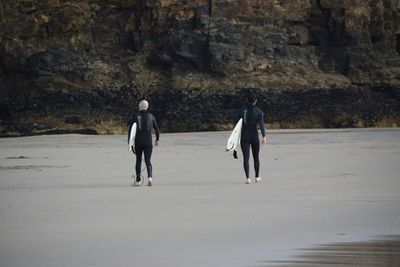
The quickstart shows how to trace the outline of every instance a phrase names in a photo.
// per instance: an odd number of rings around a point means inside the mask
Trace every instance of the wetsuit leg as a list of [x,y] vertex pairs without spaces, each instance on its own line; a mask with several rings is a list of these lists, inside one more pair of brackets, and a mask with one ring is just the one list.
[[139,146],[135,146],[136,156],[136,164],[135,168],[136,172],[136,180],[138,183],[141,179],[141,168],[142,156],[144,148]]
[[144,153],[145,161],[147,169],[148,177],[152,177],[152,169],[151,158],[153,147],[145,147],[144,149]]
[[250,178],[249,173],[249,165],[250,143],[246,143],[242,142],[241,145],[241,147],[243,155],[243,164],[246,176],[246,178]]
[[253,157],[255,173],[255,177],[259,177],[260,161],[259,159],[260,143],[258,138],[256,138],[256,139],[252,141],[251,146]]

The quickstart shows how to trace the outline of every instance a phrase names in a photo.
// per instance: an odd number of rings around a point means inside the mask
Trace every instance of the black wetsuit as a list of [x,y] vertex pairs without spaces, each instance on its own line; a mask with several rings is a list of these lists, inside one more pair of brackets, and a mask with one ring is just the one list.
[[150,113],[146,111],[142,111],[132,116],[129,122],[129,132],[128,141],[130,136],[130,129],[133,123],[136,122],[137,126],[135,141],[135,146],[133,151],[136,155],[136,181],[140,181],[141,167],[142,155],[144,152],[145,161],[147,169],[148,177],[152,177],[152,170],[151,157],[153,148],[152,137],[152,128],[154,128],[156,135],[156,141],[158,141],[160,134],[158,126],[155,117]]
[[254,161],[255,177],[259,177],[260,162],[259,157],[260,143],[258,133],[257,125],[259,125],[263,138],[267,134],[265,133],[264,120],[264,115],[261,109],[253,105],[249,105],[240,111],[238,121],[241,117],[243,120],[243,124],[241,134],[241,147],[243,154],[243,164],[245,172],[247,178],[250,178],[249,173],[249,164],[250,148],[251,146]]

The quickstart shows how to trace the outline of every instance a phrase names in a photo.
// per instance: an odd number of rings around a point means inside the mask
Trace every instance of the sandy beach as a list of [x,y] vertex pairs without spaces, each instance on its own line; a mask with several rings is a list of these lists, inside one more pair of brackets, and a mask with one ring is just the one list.
[[0,139],[0,267],[87,266],[276,266],[278,262],[292,259],[302,249],[324,244],[367,241],[379,236],[400,234],[400,129],[316,130],[273,130],[268,132],[268,144],[260,149],[262,183],[245,185],[240,151],[238,160],[234,160],[231,154],[224,151],[228,132],[216,132],[161,134],[160,146],[153,152],[154,187],[131,187],[134,167],[134,156],[127,152],[126,136],[94,136],[74,135],[42,136]]

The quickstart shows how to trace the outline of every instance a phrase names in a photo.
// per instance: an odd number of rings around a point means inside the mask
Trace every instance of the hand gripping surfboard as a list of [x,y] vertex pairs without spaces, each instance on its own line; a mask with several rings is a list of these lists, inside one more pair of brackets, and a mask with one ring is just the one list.
[[241,118],[236,125],[233,130],[227,142],[226,151],[232,151],[233,149],[235,152],[240,143],[240,139],[241,135],[243,121],[242,118]]
[[128,146],[128,150],[129,152],[133,150],[135,143],[135,138],[136,134],[137,126],[136,122],[134,122],[131,128],[129,137]]

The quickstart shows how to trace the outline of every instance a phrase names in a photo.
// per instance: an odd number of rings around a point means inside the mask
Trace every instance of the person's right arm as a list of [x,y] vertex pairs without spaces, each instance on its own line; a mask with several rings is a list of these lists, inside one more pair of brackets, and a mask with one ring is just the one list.
[[153,127],[155,131],[156,137],[155,145],[158,146],[160,134],[159,128],[156,120],[154,116],[152,116],[153,118]]

